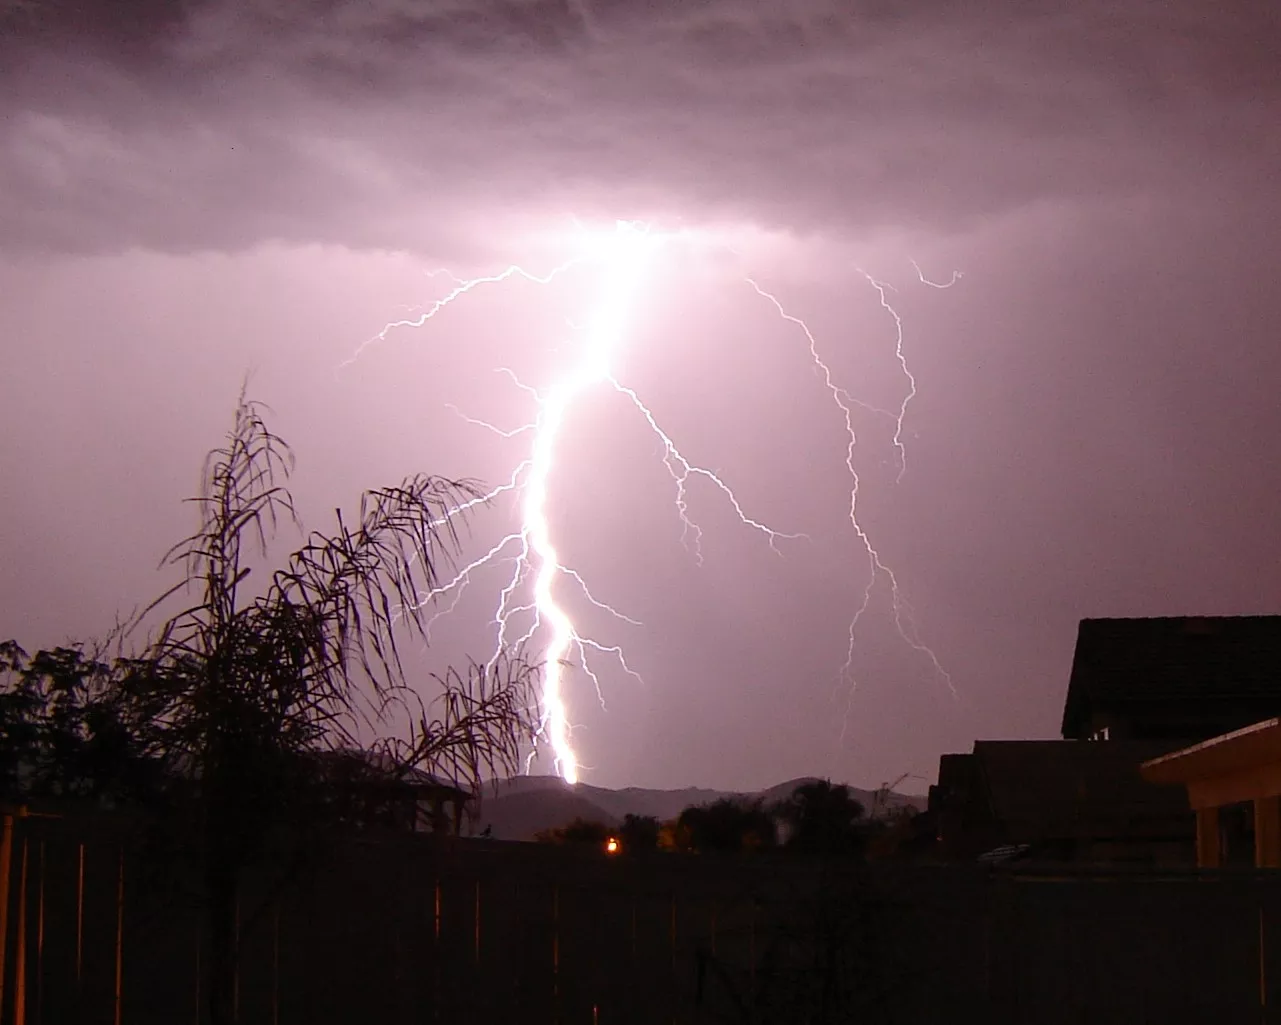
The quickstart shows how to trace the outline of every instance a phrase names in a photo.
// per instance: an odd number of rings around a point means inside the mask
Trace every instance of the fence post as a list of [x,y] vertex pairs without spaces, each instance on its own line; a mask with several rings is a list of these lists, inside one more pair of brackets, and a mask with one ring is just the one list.
[[7,948],[11,860],[15,813],[6,809],[3,814],[2,833],[0,837],[0,1020],[4,1014],[5,985],[8,975]]
[[35,1014],[37,1022],[43,1022],[44,938],[45,908],[45,839],[39,841],[39,861],[36,941],[36,1009]]
[[1260,1013],[1260,1021],[1266,1023],[1269,1019],[1267,995],[1267,975],[1266,966],[1267,950],[1265,928],[1266,921],[1263,903],[1259,901],[1257,908],[1258,930],[1259,997]]
[[553,977],[553,1020],[556,1025],[560,1025],[561,1021],[560,959],[560,937],[559,882],[553,884],[552,901],[552,916],[553,928],[552,943]]
[[82,976],[83,962],[84,883],[85,855],[85,844],[82,840],[78,846],[77,895],[76,942],[76,957],[75,966],[77,990],[77,997],[83,996],[83,980]]
[[117,915],[115,945],[114,1006],[114,1025],[121,1025],[122,1021],[123,946],[125,907],[124,901],[125,869],[124,850],[122,845],[119,856],[117,887]]
[[14,1025],[25,1025],[26,987],[26,944],[27,922],[26,918],[28,863],[28,839],[23,837],[22,852],[18,899],[17,933],[15,957],[15,977],[14,981],[13,1020]]
[[[11,891],[12,851],[17,819],[25,817],[27,813],[27,806],[11,806],[4,809],[0,829],[0,1020],[4,1018],[6,987],[8,976],[8,953],[9,913],[11,901]],[[17,939],[19,962],[15,974],[16,1000],[22,1000],[23,979],[18,975],[25,969],[21,962],[25,953],[23,939],[24,921],[20,921]],[[25,902],[25,865],[20,899]]]

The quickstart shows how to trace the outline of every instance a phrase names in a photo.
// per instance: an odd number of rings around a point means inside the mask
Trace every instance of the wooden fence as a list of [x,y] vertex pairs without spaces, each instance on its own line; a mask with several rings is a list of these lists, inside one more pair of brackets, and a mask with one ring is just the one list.
[[[494,1023],[498,1025],[654,1025],[702,1022],[960,1022],[1158,1025],[1281,1022],[1281,879],[1261,873],[1057,874],[942,868],[835,870],[779,858],[617,857],[532,845],[406,837],[336,851],[275,900],[249,885],[244,895],[236,1009],[245,1025],[352,1023]],[[125,833],[107,822],[9,817],[0,862],[0,1021],[3,1025],[193,1023],[205,1021],[202,967],[208,948],[197,903],[183,896],[182,880],[157,883]]]

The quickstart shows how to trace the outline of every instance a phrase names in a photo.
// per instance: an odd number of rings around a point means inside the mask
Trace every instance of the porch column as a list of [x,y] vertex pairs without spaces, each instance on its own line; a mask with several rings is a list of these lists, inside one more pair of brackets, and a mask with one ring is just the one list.
[[1255,833],[1255,867],[1266,868],[1281,868],[1281,797],[1272,796],[1254,799]]
[[1196,809],[1196,848],[1197,868],[1219,868],[1221,861],[1221,853],[1219,829],[1219,810],[1216,806]]

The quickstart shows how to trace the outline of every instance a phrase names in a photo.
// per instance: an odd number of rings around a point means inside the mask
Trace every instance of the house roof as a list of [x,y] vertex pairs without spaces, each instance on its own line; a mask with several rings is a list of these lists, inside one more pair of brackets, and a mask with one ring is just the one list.
[[1181,617],[1130,619],[1084,619],[1080,623],[1063,719],[1063,736],[1078,736],[1082,731],[1091,706],[1095,704],[1191,697],[1276,697],[1281,703],[1281,616],[1248,616],[1244,617]]
[[1170,752],[1175,743],[1156,741],[976,741],[973,755],[979,766],[994,818],[1005,826],[1005,832],[1015,840],[1107,830],[1119,836],[1163,831],[1167,824],[1190,814],[1185,792],[1145,781],[1138,768],[1142,762]]
[[346,759],[363,763],[374,771],[372,782],[400,789],[446,793],[462,798],[472,798],[471,792],[449,780],[435,775],[413,766],[400,766],[384,752],[350,748],[342,748],[322,753],[322,757],[340,760]]

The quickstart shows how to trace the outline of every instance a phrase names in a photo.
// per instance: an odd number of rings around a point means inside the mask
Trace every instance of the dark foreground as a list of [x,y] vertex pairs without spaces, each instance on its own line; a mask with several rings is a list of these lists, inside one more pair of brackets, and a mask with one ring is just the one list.
[[[278,895],[250,886],[241,899],[241,950],[236,1002],[241,1023],[582,1023],[586,1025],[689,1023],[983,1022],[988,1023],[1221,1023],[1281,1021],[1281,880],[1265,873],[1066,873],[937,867],[854,869],[774,859],[663,855],[632,859],[532,845],[406,836],[331,850]],[[200,978],[206,949],[197,900],[181,872],[160,873],[119,826],[102,820],[24,818],[15,820],[9,874],[0,1022],[28,1025],[68,1022],[173,1023],[205,1020]]]

